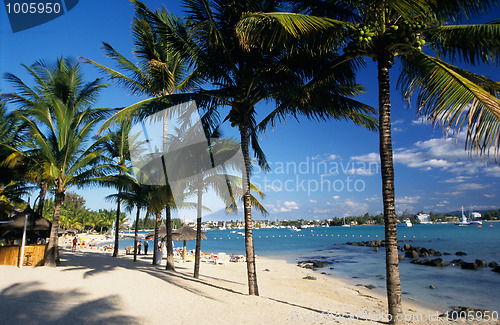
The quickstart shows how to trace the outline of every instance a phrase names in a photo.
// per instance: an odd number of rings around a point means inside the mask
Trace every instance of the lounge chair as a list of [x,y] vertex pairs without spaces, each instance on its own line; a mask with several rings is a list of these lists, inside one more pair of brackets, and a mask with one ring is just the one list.
[[126,253],[126,255],[130,255],[134,254],[134,247],[132,246],[127,246],[125,247]]
[[220,264],[227,265],[229,263],[229,259],[226,253],[218,253],[217,256],[217,260],[216,264]]

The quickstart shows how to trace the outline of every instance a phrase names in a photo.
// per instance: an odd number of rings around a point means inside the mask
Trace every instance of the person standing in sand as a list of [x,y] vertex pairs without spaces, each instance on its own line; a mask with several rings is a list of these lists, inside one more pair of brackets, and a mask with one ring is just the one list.
[[136,254],[140,255],[141,253],[142,242],[140,241],[138,241],[137,246],[138,253]]
[[76,252],[76,248],[78,241],[78,240],[77,236],[75,236],[72,242],[73,243],[72,248],[73,253],[75,250]]
[[144,255],[147,255],[148,251],[148,242],[146,239],[144,242]]

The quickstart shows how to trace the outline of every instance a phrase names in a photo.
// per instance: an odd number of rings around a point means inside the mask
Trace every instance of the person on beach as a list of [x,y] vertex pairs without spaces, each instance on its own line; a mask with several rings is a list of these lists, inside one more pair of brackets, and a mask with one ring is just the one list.
[[148,251],[148,241],[146,241],[148,240],[144,241],[144,255],[147,255]]
[[72,242],[73,243],[72,248],[73,253],[75,250],[76,252],[76,248],[78,241],[78,240],[77,236],[75,236]]
[[136,254],[140,255],[141,254],[142,242],[140,241],[139,240],[137,245],[138,253]]

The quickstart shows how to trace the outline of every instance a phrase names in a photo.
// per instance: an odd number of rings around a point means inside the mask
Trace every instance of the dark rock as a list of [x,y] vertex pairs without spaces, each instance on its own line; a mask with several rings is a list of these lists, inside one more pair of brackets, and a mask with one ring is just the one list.
[[491,270],[494,272],[500,273],[500,266],[498,266],[494,268]]
[[412,259],[416,259],[420,257],[417,251],[413,250],[412,250],[405,252],[405,257],[408,257]]
[[377,287],[373,285],[367,285],[359,284],[354,285],[357,286],[366,287],[366,288],[371,290],[373,289]]
[[384,276],[382,275],[376,275],[376,277],[380,278],[384,278]]
[[431,289],[435,289],[435,286],[431,285],[428,287]]
[[446,263],[444,259],[440,258],[436,258],[436,259],[431,260],[427,265],[435,267],[445,267],[446,265]]
[[473,263],[464,262],[461,264],[461,268],[464,269],[477,269],[478,267],[478,266],[475,262]]
[[333,267],[328,268],[331,270],[332,270],[335,268]]
[[297,265],[297,266],[308,269],[315,270],[319,268],[322,268],[333,263],[329,261],[309,260],[305,260],[307,261],[299,261]]
[[405,244],[402,249],[402,251],[407,251],[411,249],[412,247],[411,245],[407,244]]
[[324,272],[321,272],[321,274],[326,275],[328,273]]
[[450,253],[446,252],[442,253],[446,256],[452,255]]
[[382,241],[379,239],[377,239],[373,242],[375,242],[376,247],[381,247],[382,245]]
[[461,259],[456,259],[452,261],[447,265],[452,266],[460,266],[465,262]]
[[488,265],[490,268],[494,268],[498,266],[498,264],[494,261],[490,262]]
[[267,269],[262,270],[268,272],[270,271],[270,270],[266,268]]
[[464,256],[468,255],[464,252],[459,251],[455,253],[455,255],[460,256]]
[[420,257],[425,258],[426,258],[430,255],[426,252],[422,252],[420,255]]
[[405,256],[403,254],[399,254],[398,257],[398,259],[401,260],[399,261],[404,260]]
[[487,266],[487,262],[484,260],[476,259],[475,263],[479,266],[477,267],[485,267]]
[[422,264],[422,261],[418,258],[413,260],[409,263],[416,264]]
[[316,277],[312,276],[306,276],[304,277],[303,278],[303,279],[310,280],[316,280]]
[[377,252],[379,251],[379,248],[378,247],[374,247],[374,251]]

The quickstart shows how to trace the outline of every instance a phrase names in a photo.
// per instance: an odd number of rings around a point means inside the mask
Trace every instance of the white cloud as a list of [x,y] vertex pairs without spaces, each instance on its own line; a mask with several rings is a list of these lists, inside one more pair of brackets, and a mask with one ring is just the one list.
[[267,184],[265,188],[265,192],[266,191],[281,192],[282,190],[282,188],[271,184]]
[[420,196],[405,196],[396,199],[396,203],[403,204],[413,204],[418,203],[421,198]]
[[414,120],[410,123],[412,123],[412,125],[430,125],[432,124],[431,121],[430,121],[426,118],[425,117],[421,117],[421,118],[416,119],[418,120]]
[[[286,201],[282,204],[285,206],[281,208],[282,210],[282,212],[287,212],[293,210],[297,210],[299,209],[299,205],[294,201]],[[283,211],[284,210],[286,211]]]
[[355,156],[351,157],[351,161],[352,160],[363,162],[379,162],[380,160],[380,155],[376,153],[370,153],[365,155]]
[[361,168],[353,168],[345,170],[345,174],[356,175],[367,176],[371,176],[376,174],[376,171],[367,168],[363,168],[363,167]]
[[365,201],[370,202],[381,202],[381,197],[377,195],[374,195],[374,196],[366,198]]
[[317,200],[310,199],[309,202],[312,203],[317,203]]
[[488,187],[488,185],[476,183],[464,183],[466,184],[461,184],[456,187],[457,190],[479,190]]
[[340,196],[338,195],[333,196],[331,197],[336,200],[340,199]]

